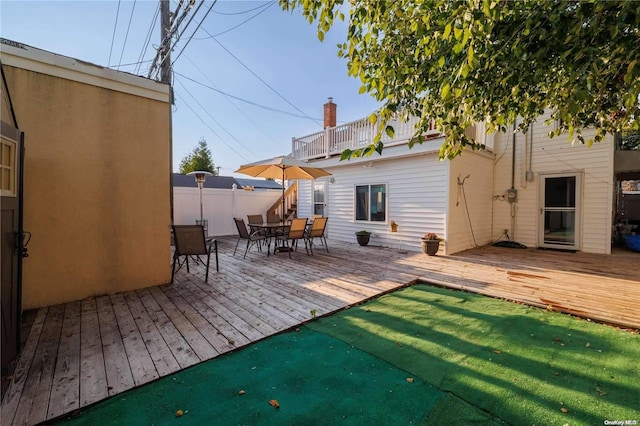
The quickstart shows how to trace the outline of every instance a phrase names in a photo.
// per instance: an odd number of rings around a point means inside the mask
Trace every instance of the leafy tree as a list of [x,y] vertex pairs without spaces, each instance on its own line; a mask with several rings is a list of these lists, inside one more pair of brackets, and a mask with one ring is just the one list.
[[[421,116],[417,135],[427,129],[431,120],[445,133],[446,139],[440,151],[440,158],[453,158],[466,147],[482,149],[475,141],[464,136],[464,128],[476,122],[487,122],[489,132],[508,131],[518,116],[518,128],[522,132],[548,108],[561,124],[554,135],[567,132],[570,139],[590,144],[580,133],[584,127],[596,127],[595,141],[601,141],[606,133],[615,132],[627,126],[638,129],[640,82],[640,2],[619,0],[600,1],[526,0],[351,0],[349,9],[347,41],[338,45],[338,55],[347,59],[348,73],[362,81],[361,93],[368,92],[376,99],[385,103],[377,118],[372,114],[371,121],[377,123],[379,132],[372,145],[359,150],[343,152],[343,157],[370,155],[383,149],[380,137],[383,130],[392,135],[394,130],[384,125],[393,114]],[[343,0],[280,0],[281,7],[287,11],[299,7],[309,23],[317,22],[318,36],[321,41],[336,19],[344,20]],[[415,137],[408,146],[421,141]]]
[[216,175],[214,164],[211,157],[211,152],[208,147],[205,139],[201,138],[193,151],[183,158],[180,164],[180,173],[185,174],[194,171],[207,171],[215,175]]
[[640,130],[625,130],[622,132],[621,149],[626,150],[640,150]]

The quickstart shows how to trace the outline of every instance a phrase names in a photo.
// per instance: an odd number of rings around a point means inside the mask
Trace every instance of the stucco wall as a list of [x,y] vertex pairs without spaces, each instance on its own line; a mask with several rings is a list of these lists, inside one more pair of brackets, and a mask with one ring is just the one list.
[[10,66],[5,64],[5,70],[19,125],[25,133],[26,157],[25,161],[24,226],[32,235],[28,248],[30,256],[24,260],[23,307],[27,309],[80,299],[93,295],[118,292],[165,283],[170,280],[169,107],[167,102]]

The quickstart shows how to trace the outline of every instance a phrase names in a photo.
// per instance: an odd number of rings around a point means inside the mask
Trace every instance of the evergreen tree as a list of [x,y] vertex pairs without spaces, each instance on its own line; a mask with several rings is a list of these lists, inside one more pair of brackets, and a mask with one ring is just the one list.
[[216,175],[214,164],[211,156],[211,152],[208,147],[205,139],[201,138],[193,151],[183,158],[180,164],[180,173],[184,174],[195,171],[206,171]]

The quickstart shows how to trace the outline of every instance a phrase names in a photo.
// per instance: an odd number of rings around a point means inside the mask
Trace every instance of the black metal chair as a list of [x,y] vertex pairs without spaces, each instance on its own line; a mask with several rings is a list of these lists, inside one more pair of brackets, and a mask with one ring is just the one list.
[[309,229],[307,230],[306,239],[309,243],[310,248],[313,255],[313,250],[314,238],[319,238],[321,243],[325,248],[328,254],[329,252],[325,234],[328,217],[315,217]]
[[247,244],[243,258],[246,258],[246,255],[249,250],[251,246],[256,245],[261,252],[261,245],[260,243],[265,241],[266,237],[264,234],[259,231],[256,231],[249,233],[245,224],[244,220],[239,218],[234,218],[234,221],[237,228],[239,237],[234,251],[235,256],[239,243],[243,239],[247,240]]
[[[204,228],[202,225],[172,225],[175,248],[173,258],[171,282],[172,284],[175,275],[186,263],[187,271],[190,274],[189,265],[189,258],[196,262],[204,263],[200,256],[207,255],[206,266],[205,282],[208,282],[208,277],[211,253],[215,252],[216,266],[216,271],[219,271],[217,239],[206,239]],[[184,256],[182,260],[179,259]],[[176,263],[178,267],[176,270]]]

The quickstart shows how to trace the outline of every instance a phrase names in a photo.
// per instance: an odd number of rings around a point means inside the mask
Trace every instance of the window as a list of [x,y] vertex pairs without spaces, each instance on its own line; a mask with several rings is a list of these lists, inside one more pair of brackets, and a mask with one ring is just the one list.
[[377,184],[375,185],[360,185],[355,187],[355,219],[359,221],[365,221],[386,222],[386,184]]
[[0,193],[4,196],[16,196],[16,143],[3,137],[0,146]]

